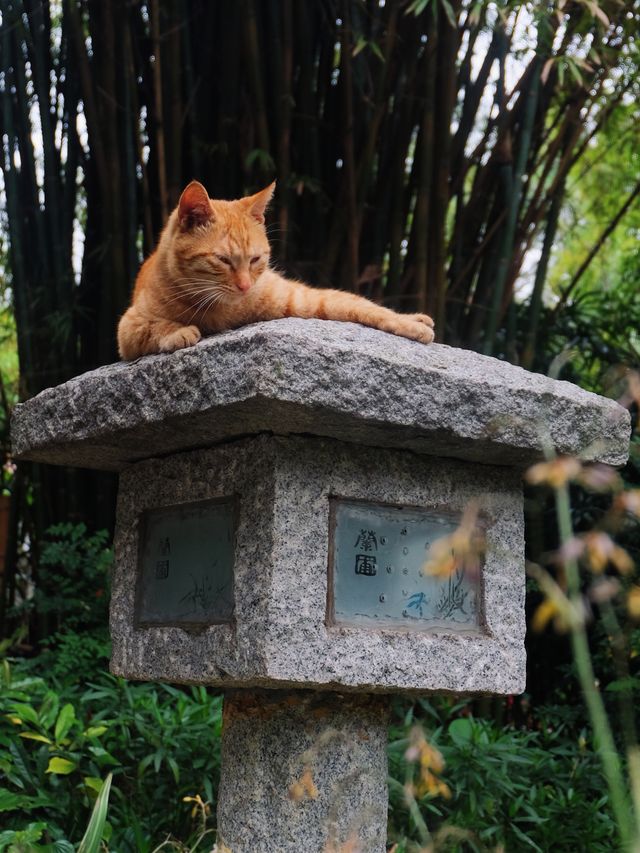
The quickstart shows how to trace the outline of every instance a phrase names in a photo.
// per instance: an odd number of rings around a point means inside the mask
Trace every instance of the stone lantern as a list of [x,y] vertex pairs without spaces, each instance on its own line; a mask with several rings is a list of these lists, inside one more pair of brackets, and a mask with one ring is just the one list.
[[[120,472],[111,607],[112,671],[127,678],[210,685],[224,691],[222,774],[218,807],[219,844],[234,853],[322,853],[355,838],[366,853],[385,850],[387,805],[386,752],[389,693],[513,694],[525,687],[523,468],[543,457],[543,447],[616,466],[626,461],[630,428],[628,413],[613,401],[491,358],[437,344],[427,346],[352,324],[288,318],[213,336],[189,349],[102,368],[44,392],[16,408],[12,430],[16,458]],[[484,553],[474,572],[460,564],[446,577],[426,571],[435,543],[453,535],[471,505],[484,540]]]

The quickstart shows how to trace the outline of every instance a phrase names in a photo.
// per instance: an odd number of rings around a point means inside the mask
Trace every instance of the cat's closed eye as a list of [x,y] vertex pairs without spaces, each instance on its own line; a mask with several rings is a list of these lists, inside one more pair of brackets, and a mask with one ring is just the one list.
[[250,259],[250,263],[253,264],[258,262],[261,258],[261,256],[255,256]]
[[216,259],[223,263],[224,264],[229,266],[233,266],[232,265],[231,259],[227,256],[215,254]]

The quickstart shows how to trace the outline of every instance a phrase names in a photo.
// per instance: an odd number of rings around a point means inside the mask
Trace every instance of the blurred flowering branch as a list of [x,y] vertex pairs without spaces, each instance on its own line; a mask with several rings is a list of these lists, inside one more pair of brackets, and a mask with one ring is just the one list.
[[[634,565],[629,553],[615,542],[610,533],[621,529],[629,515],[639,517],[640,490],[624,490],[623,481],[615,470],[603,465],[585,465],[576,458],[556,457],[532,467],[525,476],[530,484],[552,488],[554,495],[560,544],[558,550],[549,556],[548,563],[556,568],[555,578],[549,570],[538,565],[529,565],[528,572],[538,583],[545,597],[532,618],[533,630],[542,630],[551,619],[557,630],[569,632],[579,680],[593,728],[596,748],[600,755],[623,850],[640,851],[640,756],[630,695],[620,710],[626,751],[627,779],[592,664],[586,626],[592,602],[598,605],[603,624],[612,645],[614,656],[624,670],[628,656],[613,602],[626,594],[626,610],[633,617],[640,616],[640,588],[623,582],[633,573]],[[572,527],[569,488],[573,482],[593,491],[613,494],[612,506],[602,520],[599,528],[577,536]],[[590,577],[586,596],[582,590],[583,581]],[[581,575],[581,566],[587,576]]]
[[428,558],[423,568],[425,574],[441,578],[450,578],[455,572],[465,573],[472,577],[478,577],[481,561],[485,551],[484,533],[479,523],[479,509],[476,503],[471,502],[465,509],[459,526],[450,534],[440,538],[433,543],[430,549]]

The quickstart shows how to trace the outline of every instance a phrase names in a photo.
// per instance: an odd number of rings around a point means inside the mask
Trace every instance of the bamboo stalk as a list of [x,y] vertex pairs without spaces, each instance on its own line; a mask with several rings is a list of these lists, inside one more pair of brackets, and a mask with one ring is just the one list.
[[438,33],[433,6],[427,7],[426,60],[424,75],[424,102],[419,133],[416,146],[416,158],[418,162],[418,181],[415,212],[415,227],[411,242],[415,252],[415,289],[417,310],[424,313],[429,310],[428,251],[430,240],[429,231],[430,227],[432,182],[434,173],[434,139],[436,72],[436,67],[438,44]]
[[[447,240],[446,231],[450,194],[451,149],[452,139],[450,130],[456,101],[455,74],[456,59],[459,49],[457,29],[452,26],[447,15],[440,15],[438,26],[439,61],[436,68],[435,111],[439,121],[434,122],[434,153],[432,163],[434,174],[432,180],[432,220],[429,231],[430,244],[429,261],[429,288],[431,295],[428,306],[440,331],[440,340],[446,339],[446,305],[447,287],[446,264]],[[457,21],[461,6],[460,0],[452,2],[452,11]]]
[[182,22],[181,30],[182,44],[182,53],[184,60],[184,73],[185,89],[188,94],[185,100],[186,119],[188,128],[189,146],[190,172],[193,176],[202,176],[202,162],[200,147],[197,143],[198,123],[198,110],[197,85],[195,76],[191,28],[192,24],[188,0],[180,0],[180,10],[179,15]]
[[165,134],[166,128],[164,114],[163,83],[162,68],[162,48],[160,30],[160,15],[159,0],[149,0],[149,16],[151,31],[151,38],[154,61],[152,66],[153,70],[154,127],[155,135],[155,151],[157,167],[157,176],[159,191],[159,201],[162,220],[166,221],[169,214],[169,201],[167,183],[167,168]]
[[142,214],[143,254],[151,253],[154,245],[154,240],[148,170],[143,151],[143,142],[141,136],[139,124],[140,106],[138,98],[137,81],[137,75],[131,36],[131,27],[127,25],[124,29],[124,65],[126,69],[126,85],[129,91],[127,97],[130,102],[130,108],[133,119],[130,132],[136,147],[136,163],[140,170],[141,177],[140,206]]
[[[1,58],[5,80],[5,84],[0,94],[2,106],[3,131],[7,138],[7,147],[4,153],[3,171],[5,186],[8,220],[13,300],[16,317],[16,325],[21,376],[22,394],[26,397],[30,392],[35,393],[35,383],[31,375],[35,365],[27,279],[22,242],[21,219],[18,203],[20,192],[16,170],[13,159],[16,134],[14,124],[11,90],[11,82],[14,76],[10,65],[11,48],[10,37],[11,27],[5,24],[0,30]],[[2,11],[3,23],[11,20],[11,11],[7,0],[0,0],[0,7]]]
[[110,175],[101,131],[91,70],[86,50],[82,24],[79,12],[79,7],[74,0],[64,0],[63,10],[70,23],[70,31],[72,36],[80,78],[84,113],[91,140],[91,155],[96,167],[100,182],[106,193],[108,191]]
[[343,177],[346,199],[346,241],[347,245],[346,258],[341,279],[346,289],[357,291],[359,235],[359,221],[357,205],[357,183],[354,146],[354,122],[352,56],[353,44],[350,9],[350,0],[343,0],[343,21],[340,34],[341,46],[341,71],[340,82],[343,99]]
[[48,38],[48,30],[45,23],[43,4],[39,2],[31,3],[27,2],[25,6],[31,34],[25,33],[31,60],[32,73],[37,100],[40,120],[44,166],[44,183],[45,205],[47,212],[47,225],[50,232],[50,246],[53,277],[59,288],[58,299],[63,302],[66,295],[64,283],[68,273],[66,260],[63,256],[61,230],[62,214],[58,204],[61,197],[60,173],[61,167],[59,155],[55,142],[55,133],[52,121],[49,92],[51,84],[49,77],[48,44],[43,44],[43,37]]
[[259,46],[255,4],[254,0],[244,0],[246,49],[248,70],[248,80],[255,107],[254,111],[257,133],[258,147],[267,154],[271,150],[263,84],[261,73],[261,58]]
[[513,187],[502,239],[492,299],[485,333],[483,350],[484,354],[491,354],[494,344],[505,285],[510,267],[510,260],[514,242],[518,211],[520,206],[522,189],[522,180],[529,155],[532,132],[538,98],[540,75],[539,60],[535,59],[536,66],[533,70],[531,84],[526,97],[526,104],[513,178]]
[[291,133],[293,98],[292,86],[293,68],[293,9],[292,0],[282,0],[281,6],[282,24],[282,35],[280,91],[280,114],[278,148],[278,188],[279,204],[278,209],[279,237],[281,256],[286,259],[288,255],[289,237],[290,183],[291,163]]

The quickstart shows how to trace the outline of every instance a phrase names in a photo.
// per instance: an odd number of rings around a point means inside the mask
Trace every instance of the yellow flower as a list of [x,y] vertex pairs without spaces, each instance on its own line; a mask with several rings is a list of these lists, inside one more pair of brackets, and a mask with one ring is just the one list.
[[428,770],[421,772],[421,779],[416,791],[417,796],[420,797],[427,795],[434,797],[440,795],[447,799],[451,798],[451,792],[447,784],[438,778],[435,774]]
[[573,457],[559,457],[549,462],[539,463],[529,468],[525,474],[525,478],[531,485],[547,485],[555,489],[557,489],[575,479],[580,475],[582,468],[581,462],[577,459]]
[[617,491],[622,488],[622,480],[619,474],[610,466],[598,463],[594,463],[583,467],[576,479],[581,485],[595,492],[604,492]]
[[623,513],[625,512],[640,518],[640,488],[623,492],[617,496],[614,502],[613,509]]
[[531,626],[533,631],[539,633],[543,631],[551,619],[553,619],[558,616],[559,610],[555,602],[548,598],[538,606],[531,619]]
[[209,803],[202,800],[201,796],[197,794],[194,796],[184,796],[182,799],[183,802],[192,802],[194,805],[191,811],[191,817],[195,818],[200,811],[205,815],[210,814],[211,809]]
[[404,757],[409,761],[419,761],[419,781],[415,788],[411,783],[407,787],[407,793],[411,796],[421,797],[425,795],[436,796],[440,795],[446,798],[451,798],[451,792],[447,784],[439,778],[439,774],[444,770],[445,762],[440,752],[427,741],[422,730],[418,725],[411,730],[410,743]]
[[586,561],[592,570],[597,574],[601,574],[610,562],[620,574],[628,574],[633,570],[634,564],[628,553],[614,542],[608,534],[600,531],[591,531],[582,537],[585,544],[585,555]]
[[478,510],[476,504],[470,504],[465,510],[459,527],[449,535],[436,540],[430,548],[428,559],[422,568],[425,574],[441,578],[450,577],[458,568],[464,571],[473,576],[479,574],[480,562],[485,549],[485,545],[483,533],[478,524]]
[[313,779],[311,768],[309,766],[305,767],[301,778],[292,784],[289,789],[289,798],[297,802],[306,796],[312,799],[317,798],[319,793]]
[[296,781],[290,786],[289,791],[289,798],[296,802],[301,800],[304,796],[304,788],[300,781]]
[[632,619],[640,620],[640,586],[634,584],[629,591],[627,599],[627,609]]

